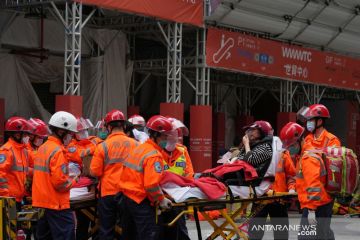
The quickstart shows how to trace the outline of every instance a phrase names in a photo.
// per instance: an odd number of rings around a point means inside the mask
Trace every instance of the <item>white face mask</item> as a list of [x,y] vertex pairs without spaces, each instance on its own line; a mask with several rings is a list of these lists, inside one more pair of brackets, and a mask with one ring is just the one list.
[[40,138],[36,138],[33,142],[34,145],[38,147],[40,146],[44,143],[44,139]]
[[65,146],[69,145],[69,144],[71,141],[73,137],[71,134],[66,134],[64,138],[63,137],[63,142]]
[[306,127],[309,132],[313,132],[315,129],[315,121],[307,121],[306,123]]
[[22,143],[24,144],[28,144],[29,140],[30,137],[28,136],[24,136],[22,139]]

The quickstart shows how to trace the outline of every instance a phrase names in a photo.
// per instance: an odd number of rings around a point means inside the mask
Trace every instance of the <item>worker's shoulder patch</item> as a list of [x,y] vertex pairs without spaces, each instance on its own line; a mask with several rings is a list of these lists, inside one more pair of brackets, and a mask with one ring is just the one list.
[[162,168],[160,162],[155,162],[154,167],[155,167],[155,171],[158,173],[161,173],[162,172]]
[[76,150],[76,147],[69,147],[68,150],[69,153],[73,153],[76,152],[77,148]]
[[5,162],[6,158],[6,155],[4,154],[0,154],[0,164],[4,162]]

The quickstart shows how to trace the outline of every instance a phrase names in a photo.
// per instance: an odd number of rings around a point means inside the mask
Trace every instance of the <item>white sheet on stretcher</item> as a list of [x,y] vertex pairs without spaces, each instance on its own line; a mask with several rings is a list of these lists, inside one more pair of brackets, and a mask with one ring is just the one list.
[[70,191],[70,200],[87,200],[95,198],[95,191],[93,190],[89,191],[88,187],[83,187],[79,188],[71,188]]
[[[208,199],[206,195],[199,188],[195,187],[182,187],[172,183],[168,183],[164,185],[162,185],[163,192],[164,191],[172,198],[173,198],[176,203],[183,202],[191,198],[202,199]],[[230,186],[231,189],[234,196],[235,197],[246,198],[250,198],[250,188],[247,186]],[[263,181],[259,186],[255,188],[257,195],[257,196],[261,196],[265,194],[269,189],[271,185],[271,183],[267,181]],[[225,199],[225,195],[221,198],[221,199]]]

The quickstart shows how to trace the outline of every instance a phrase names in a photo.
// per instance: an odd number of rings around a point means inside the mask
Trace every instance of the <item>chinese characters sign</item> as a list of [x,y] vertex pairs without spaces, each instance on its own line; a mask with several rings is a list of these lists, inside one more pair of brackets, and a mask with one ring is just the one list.
[[294,80],[335,87],[356,90],[360,90],[360,59],[357,59],[311,49],[290,45],[275,41],[263,39],[236,32],[230,32],[214,28],[210,28],[208,31],[206,49],[207,56],[206,61],[208,66],[218,68],[228,69],[256,74],[260,75],[285,79]]

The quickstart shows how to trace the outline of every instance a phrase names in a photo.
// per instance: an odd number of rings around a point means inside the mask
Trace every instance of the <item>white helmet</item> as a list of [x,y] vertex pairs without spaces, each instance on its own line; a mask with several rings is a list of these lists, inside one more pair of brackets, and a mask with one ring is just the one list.
[[145,127],[145,120],[142,116],[138,115],[133,115],[127,120],[134,125],[138,125],[144,127]]
[[77,120],[73,114],[63,111],[59,111],[52,115],[52,116],[49,121],[49,125],[55,127],[77,133]]

